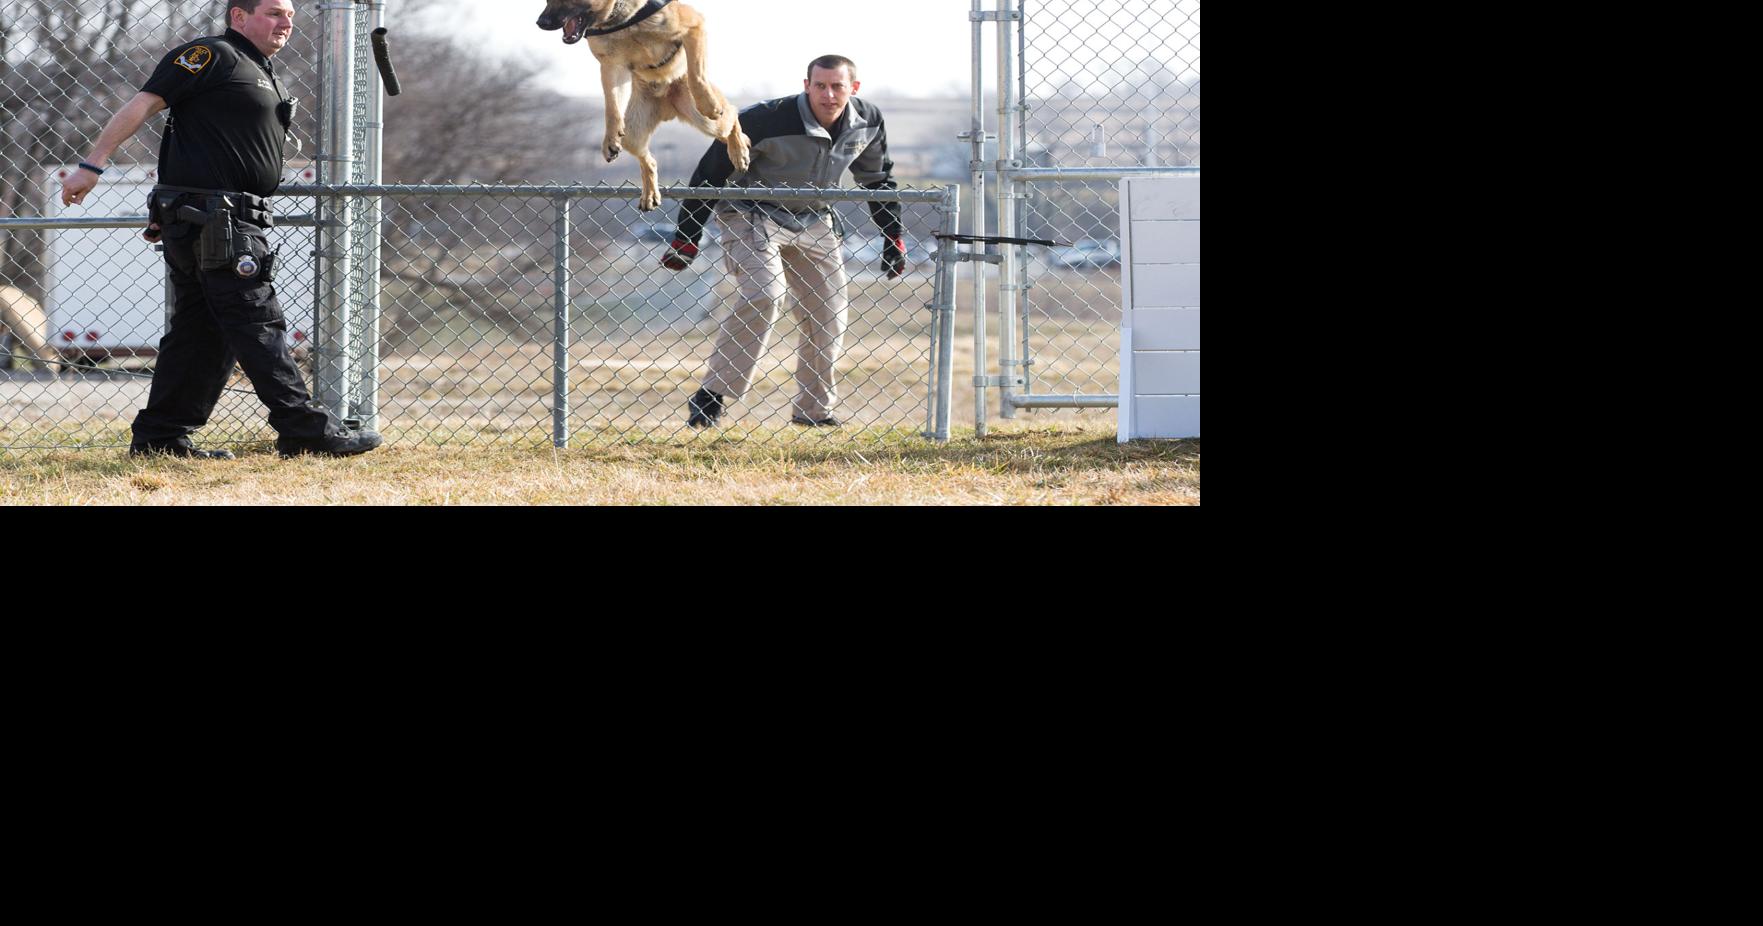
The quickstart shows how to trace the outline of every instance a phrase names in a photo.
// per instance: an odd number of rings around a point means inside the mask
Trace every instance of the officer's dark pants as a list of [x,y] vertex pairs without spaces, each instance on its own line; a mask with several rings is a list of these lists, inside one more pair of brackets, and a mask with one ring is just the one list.
[[[198,264],[199,226],[174,222],[161,233],[174,294],[174,309],[161,342],[148,403],[133,421],[133,443],[171,443],[206,424],[237,361],[268,411],[268,421],[282,437],[313,438],[343,431],[331,413],[314,405],[286,343],[286,323],[272,286],[257,279],[240,279],[232,269],[202,271]],[[267,252],[267,241],[259,235],[252,242]]]

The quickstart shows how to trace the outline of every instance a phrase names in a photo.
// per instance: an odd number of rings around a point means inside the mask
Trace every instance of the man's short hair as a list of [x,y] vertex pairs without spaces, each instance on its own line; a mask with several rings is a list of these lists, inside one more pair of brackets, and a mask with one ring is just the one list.
[[230,27],[230,13],[233,8],[241,8],[249,15],[254,15],[263,0],[223,0],[223,22]]
[[859,79],[856,64],[849,59],[842,56],[832,55],[826,55],[815,59],[809,64],[806,75],[806,79],[812,80],[812,71],[817,67],[830,70],[843,66],[847,68],[850,80],[855,82]]

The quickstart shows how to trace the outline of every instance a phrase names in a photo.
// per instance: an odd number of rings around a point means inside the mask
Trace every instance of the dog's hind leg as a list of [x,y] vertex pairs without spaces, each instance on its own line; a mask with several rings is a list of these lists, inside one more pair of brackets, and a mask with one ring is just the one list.
[[626,131],[626,111],[632,97],[632,72],[627,68],[602,62],[601,66],[606,128],[602,149],[603,155],[607,162],[613,161],[621,151]]
[[[678,117],[703,133],[725,143],[732,163],[737,171],[747,171],[750,166],[750,139],[741,131],[738,114],[732,106],[724,106],[722,116],[715,120],[709,119],[699,112],[690,91],[681,84],[675,84],[669,95],[669,101]],[[720,92],[713,87],[711,91],[721,97]]]
[[720,122],[723,116],[730,109],[726,100],[709,81],[707,67],[707,32],[700,26],[688,31],[683,43],[687,66],[685,80],[690,88],[695,107],[704,117],[713,122]]

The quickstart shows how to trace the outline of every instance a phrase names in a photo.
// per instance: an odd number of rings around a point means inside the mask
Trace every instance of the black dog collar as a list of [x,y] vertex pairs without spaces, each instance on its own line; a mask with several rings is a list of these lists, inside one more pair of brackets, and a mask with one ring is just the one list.
[[637,24],[653,16],[674,0],[648,0],[650,1],[629,20],[620,25],[602,29],[587,29],[583,31],[582,36],[603,36],[621,31]]

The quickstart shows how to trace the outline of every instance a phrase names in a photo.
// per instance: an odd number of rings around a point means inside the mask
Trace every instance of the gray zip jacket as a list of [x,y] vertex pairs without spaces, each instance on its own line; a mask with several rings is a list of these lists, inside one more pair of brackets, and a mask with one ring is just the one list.
[[[843,115],[831,132],[821,126],[810,108],[806,93],[759,103],[740,111],[740,125],[752,143],[750,170],[736,172],[723,142],[712,142],[689,182],[693,186],[835,187],[847,168],[861,187],[874,190],[894,190],[893,163],[887,153],[885,126],[879,108],[857,97],[851,98]],[[762,214],[790,230],[803,230],[830,210],[826,203],[729,201],[721,207]],[[677,238],[696,245],[718,200],[685,200],[679,213]],[[884,236],[894,238],[902,234],[899,203],[870,203],[871,216]]]

